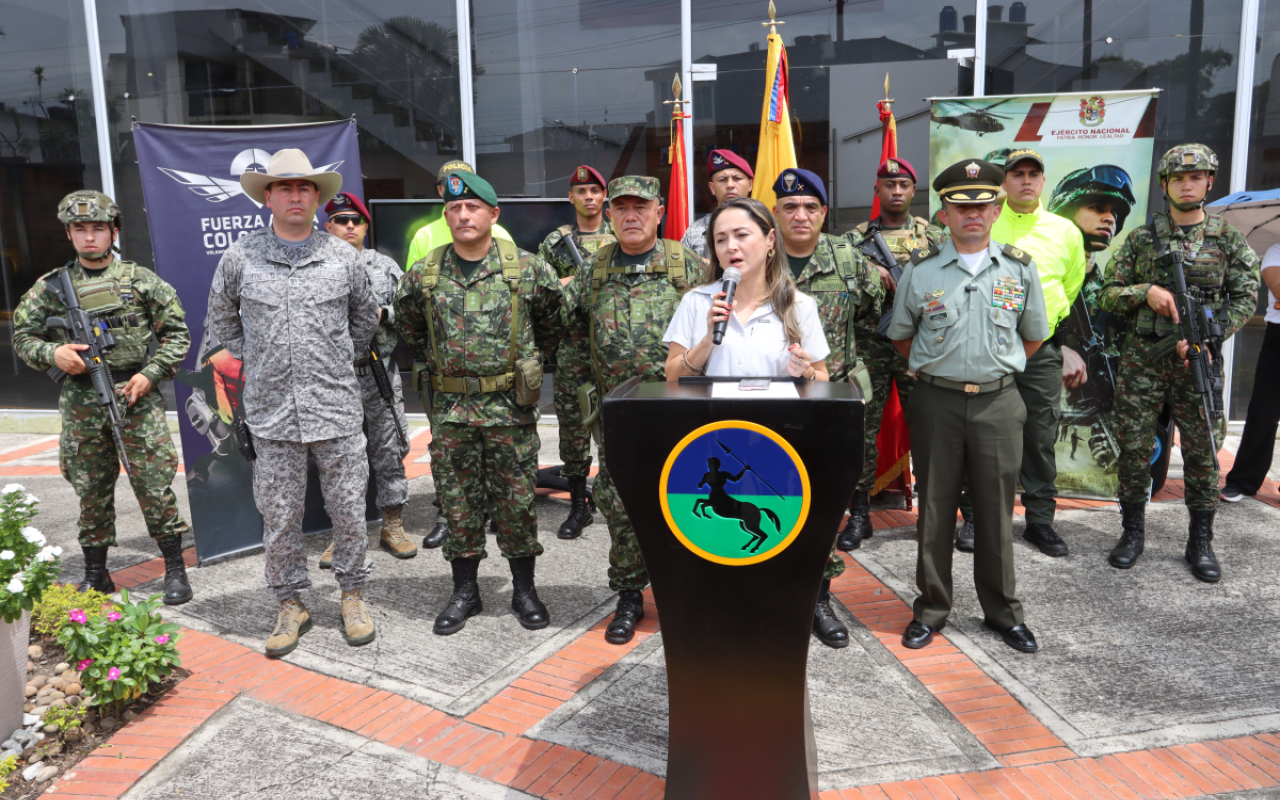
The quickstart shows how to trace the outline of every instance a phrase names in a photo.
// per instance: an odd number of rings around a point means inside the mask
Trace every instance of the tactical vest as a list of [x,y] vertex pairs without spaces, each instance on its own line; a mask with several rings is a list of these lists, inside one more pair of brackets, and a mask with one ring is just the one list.
[[[922,247],[928,247],[927,228],[927,222],[918,217],[913,217],[910,226],[906,228],[891,230],[880,229],[882,237],[895,257],[899,266],[904,266],[910,259],[912,251]],[[861,234],[866,234],[869,224],[865,222],[858,225],[855,229]]]
[[[597,383],[602,391],[605,386],[602,376],[597,348],[595,317],[596,304],[601,286],[614,275],[629,274],[665,274],[668,280],[682,297],[688,290],[687,268],[683,245],[679,241],[663,239],[665,257],[662,264],[654,265],[610,266],[612,257],[618,246],[616,242],[602,246],[596,251],[593,263],[589,301],[586,307],[589,320],[588,324],[592,365]],[[625,326],[630,328],[629,310]]]
[[[1229,304],[1225,289],[1227,259],[1218,242],[1227,224],[1220,216],[1209,215],[1197,237],[1186,241],[1183,267],[1188,291],[1196,290],[1201,300],[1217,314],[1224,314]],[[1180,324],[1158,314],[1146,304],[1137,313],[1133,330],[1137,334],[1163,336],[1181,333]],[[1156,248],[1151,257],[1159,260],[1167,251],[1174,232],[1166,215],[1155,213],[1153,223]],[[1168,268],[1157,267],[1153,272],[1152,283],[1171,290],[1174,282]]]
[[[495,238],[503,277],[510,294],[511,306],[511,329],[508,358],[508,371],[501,375],[478,377],[454,376],[432,373],[430,379],[432,391],[457,394],[469,394],[504,392],[515,388],[515,372],[520,324],[519,288],[521,273],[520,260],[514,244],[507,240]],[[420,282],[427,310],[427,329],[436,370],[443,370],[433,319],[434,307],[432,295],[439,281],[439,270],[445,254],[451,243],[433,249],[426,257]]]
[[83,310],[97,317],[106,324],[117,343],[107,356],[107,363],[114,370],[137,368],[145,361],[152,334],[145,309],[138,303],[132,287],[137,267],[135,263],[116,260],[97,276],[82,275],[78,278],[73,268],[72,282]]
[[[853,295],[858,291],[858,269],[854,254],[854,246],[845,238],[825,237],[833,249],[836,275],[818,274],[810,285],[801,290],[813,296],[821,292],[840,291]],[[854,320],[856,315],[851,308],[847,314],[844,357],[844,366],[846,370],[851,369],[857,361],[856,354],[856,338]],[[816,303],[819,297],[814,297]]]

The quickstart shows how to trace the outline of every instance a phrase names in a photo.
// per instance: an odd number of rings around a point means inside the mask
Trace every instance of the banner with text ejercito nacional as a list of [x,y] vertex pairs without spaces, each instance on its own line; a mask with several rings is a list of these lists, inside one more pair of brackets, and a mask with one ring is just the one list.
[[[344,190],[363,197],[355,118],[315,124],[267,126],[181,126],[134,122],[133,131],[157,273],[176,288],[185,310],[193,345],[175,383],[193,529],[199,562],[261,546],[263,522],[254,502],[250,466],[237,447],[232,425],[239,416],[243,373],[240,362],[223,347],[207,324],[208,295],[213,274],[224,251],[241,236],[271,224],[270,211],[245,195],[238,180],[245,171],[265,172],[272,153],[285,148],[300,148],[318,169],[342,174]],[[330,529],[313,463],[310,467],[303,527],[308,532]],[[321,210],[316,225],[321,226],[324,216]]]

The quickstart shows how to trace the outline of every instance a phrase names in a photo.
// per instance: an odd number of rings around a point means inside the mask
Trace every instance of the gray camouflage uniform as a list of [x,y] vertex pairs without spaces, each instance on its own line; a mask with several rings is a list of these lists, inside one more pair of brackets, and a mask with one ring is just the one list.
[[245,365],[243,403],[258,455],[254,467],[254,498],[264,522],[265,573],[268,586],[282,603],[309,588],[301,527],[306,487],[308,454],[316,461],[326,508],[333,522],[334,547],[333,570],[342,591],[360,590],[374,565],[366,556],[367,534],[364,511],[369,468],[362,425],[361,392],[352,361],[370,343],[377,323],[377,302],[358,251],[339,238],[318,230],[299,246],[285,246],[268,227],[242,237],[225,252],[214,275],[209,302],[209,320],[221,342]]
[[706,245],[706,235],[711,215],[707,214],[693,222],[689,225],[681,241],[684,246],[693,251],[704,260],[708,258],[708,253]]
[[373,295],[382,313],[381,321],[376,327],[372,344],[387,371],[394,397],[394,419],[389,412],[370,367],[363,364],[358,351],[356,371],[360,386],[364,415],[368,459],[377,487],[377,504],[379,508],[401,506],[407,502],[409,491],[403,461],[409,450],[407,443],[402,446],[397,433],[397,419],[407,434],[408,430],[403,407],[403,393],[397,367],[391,356],[398,341],[393,303],[397,284],[403,272],[392,258],[367,247],[359,253],[367,270]]

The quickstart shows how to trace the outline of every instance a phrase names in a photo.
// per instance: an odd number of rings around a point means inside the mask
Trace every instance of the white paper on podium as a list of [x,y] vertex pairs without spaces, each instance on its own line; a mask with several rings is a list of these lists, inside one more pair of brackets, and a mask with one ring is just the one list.
[[767,389],[745,390],[740,390],[738,382],[716,382],[712,384],[712,398],[753,399],[800,399],[795,383],[788,381],[771,381]]

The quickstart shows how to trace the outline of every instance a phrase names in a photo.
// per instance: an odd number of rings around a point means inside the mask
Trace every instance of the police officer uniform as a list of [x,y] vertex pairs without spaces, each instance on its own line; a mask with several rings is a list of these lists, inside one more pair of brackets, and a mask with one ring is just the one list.
[[[952,240],[942,247],[918,250],[898,286],[888,338],[895,341],[910,340],[909,368],[919,376],[907,410],[920,495],[917,584],[921,593],[913,605],[914,618],[903,637],[904,647],[924,648],[945,622],[952,608],[952,566],[954,526],[964,475],[969,474],[975,498],[975,583],[988,625],[1000,632],[1009,646],[1031,653],[1038,646],[1024,623],[1022,606],[1016,596],[1012,541],[1012,514],[1026,411],[1013,379],[1027,365],[1023,341],[1041,342],[1049,331],[1039,279],[1030,258],[1018,249],[991,243],[969,264]],[[992,204],[1003,178],[1003,170],[987,161],[962,161],[940,173],[932,186],[948,204]]]

